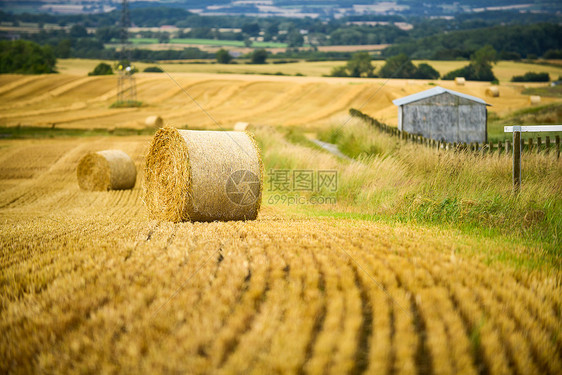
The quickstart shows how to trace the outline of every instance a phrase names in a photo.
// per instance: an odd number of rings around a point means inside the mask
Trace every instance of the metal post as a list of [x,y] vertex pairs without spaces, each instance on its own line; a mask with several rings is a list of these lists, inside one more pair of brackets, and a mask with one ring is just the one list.
[[513,129],[513,178],[514,192],[517,193],[520,191],[521,183],[521,126],[514,126]]

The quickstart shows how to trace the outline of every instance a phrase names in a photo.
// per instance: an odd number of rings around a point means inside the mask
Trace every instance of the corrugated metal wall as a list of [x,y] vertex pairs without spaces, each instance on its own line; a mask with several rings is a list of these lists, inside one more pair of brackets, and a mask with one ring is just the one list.
[[420,134],[425,137],[448,142],[487,142],[486,119],[486,106],[448,93],[443,93],[409,104],[403,105],[401,112],[402,130],[414,134]]

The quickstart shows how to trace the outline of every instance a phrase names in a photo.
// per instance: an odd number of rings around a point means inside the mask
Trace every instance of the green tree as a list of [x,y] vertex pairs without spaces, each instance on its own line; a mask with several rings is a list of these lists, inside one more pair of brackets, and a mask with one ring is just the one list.
[[526,72],[524,75],[520,76],[514,76],[512,77],[511,82],[548,82],[550,81],[550,77],[548,73],[546,72],[542,72],[538,73],[534,72]]
[[71,38],[81,38],[89,36],[85,27],[81,25],[76,24],[72,26],[69,33]]
[[337,66],[339,67],[334,67],[331,72],[331,76],[334,77],[348,77],[349,75],[347,71],[347,67],[345,66]]
[[407,55],[402,53],[398,55],[391,57],[387,59],[384,66],[380,69],[379,75],[384,78],[413,78],[415,75],[417,70],[415,66]]
[[287,40],[288,46],[289,47],[299,47],[303,46],[304,42],[304,38],[303,37],[298,30],[294,29],[288,34]]
[[170,39],[169,33],[165,32],[163,32],[159,35],[158,42],[162,44],[166,44],[169,43]]
[[36,43],[22,40],[15,41],[0,41],[0,73],[40,74],[47,73],[55,73],[56,59],[51,46],[42,47]]
[[224,49],[220,49],[216,54],[216,59],[219,64],[228,64],[231,62],[232,58],[232,57],[228,51]]
[[374,77],[374,68],[371,63],[371,56],[366,52],[358,52],[353,55],[350,61],[347,62],[346,68],[349,73],[349,76],[354,77]]
[[495,49],[490,45],[486,45],[478,50],[473,54],[471,56],[471,64],[473,68],[476,77],[483,78],[477,80],[493,80],[491,79],[487,79],[487,77],[493,76],[492,69],[492,65],[497,62],[497,53]]
[[254,64],[265,64],[266,62],[267,56],[267,52],[263,49],[258,49],[254,50],[251,56],[251,63]]
[[114,69],[116,70],[123,71],[127,71],[127,67],[131,68],[130,69],[129,74],[133,74],[138,72],[138,69],[134,66],[132,64],[128,59],[123,59],[114,64]]
[[105,63],[99,63],[94,69],[93,71],[88,73],[89,76],[108,75],[114,74],[113,73],[113,71],[110,65]]
[[256,23],[247,23],[242,26],[242,32],[251,36],[258,36],[260,32],[260,28],[258,24]]
[[492,71],[492,64],[497,61],[497,54],[491,45],[486,45],[471,55],[471,61],[469,65],[450,72],[443,76],[443,80],[452,80],[458,77],[463,77],[469,80],[478,81],[492,81],[497,80]]
[[102,42],[105,43],[109,43],[113,38],[118,39],[119,39],[119,31],[116,27],[112,27],[104,26],[105,27],[100,27],[96,29],[96,33],[95,34],[97,39]]
[[436,70],[430,65],[426,63],[422,63],[417,66],[417,68],[413,78],[420,79],[437,79],[440,77],[440,73]]
[[59,43],[54,47],[55,55],[59,58],[66,58],[70,57],[72,44],[70,39],[63,39],[58,42]]
[[149,66],[144,69],[143,72],[152,73],[162,73],[164,72],[160,67],[156,66]]

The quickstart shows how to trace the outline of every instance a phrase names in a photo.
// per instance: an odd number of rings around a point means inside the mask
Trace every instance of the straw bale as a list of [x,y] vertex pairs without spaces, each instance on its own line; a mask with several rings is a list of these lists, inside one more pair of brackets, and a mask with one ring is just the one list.
[[540,104],[541,100],[541,97],[536,95],[531,95],[529,99],[530,103],[531,104],[533,105]]
[[237,122],[234,126],[234,131],[244,131],[248,130],[249,124],[248,122]]
[[466,80],[465,79],[464,77],[456,77],[455,80],[456,85],[461,86],[465,85]]
[[159,116],[154,115],[152,116],[148,116],[145,120],[145,125],[151,127],[161,128],[163,125],[163,119]]
[[203,131],[179,130],[169,126],[158,130],[154,137],[146,159],[144,185],[144,200],[151,218],[175,222],[186,221],[205,221],[252,220],[256,218],[260,208],[263,183],[263,167],[259,149],[252,135],[246,132]]
[[71,110],[78,110],[86,108],[86,106],[87,106],[85,102],[74,102],[71,106]]
[[486,95],[490,97],[499,97],[500,95],[499,88],[496,86],[491,86],[486,89]]
[[103,150],[105,151],[92,152],[85,155],[80,161],[77,168],[77,173],[78,183],[81,189],[92,191],[118,190],[131,189],[135,186],[137,172],[133,160],[124,152],[120,150]]

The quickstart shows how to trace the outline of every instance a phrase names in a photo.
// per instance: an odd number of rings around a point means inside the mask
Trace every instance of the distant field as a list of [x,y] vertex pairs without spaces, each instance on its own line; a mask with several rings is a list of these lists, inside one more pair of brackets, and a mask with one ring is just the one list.
[[[162,62],[161,66],[171,72],[249,74],[273,74],[280,73],[288,75],[295,75],[299,73],[303,75],[319,77],[325,75],[329,75],[334,67],[344,65],[346,61],[329,61],[309,62],[301,61],[296,63],[282,64],[273,64],[274,59],[270,59],[268,64],[262,65],[248,65],[243,61],[236,64],[216,64],[211,60],[205,60],[198,64],[192,64],[187,61],[183,64],[177,63]],[[551,80],[556,80],[562,73],[562,67],[532,64],[517,62],[501,61],[492,69],[502,84],[509,84],[512,77],[516,75],[522,75],[528,71],[549,73]],[[101,61],[97,60],[73,59],[58,59],[58,66],[60,73],[87,74]],[[442,75],[466,65],[468,61],[432,61],[423,60],[414,62],[415,64],[424,63],[430,64]],[[376,60],[372,63],[376,71],[382,67],[384,61]],[[137,62],[134,64],[142,71],[145,67],[156,65]],[[524,84],[518,85],[533,87],[541,84],[530,83]]]
[[[295,75],[299,73],[306,76],[319,77],[330,74],[333,67],[344,64],[345,62],[324,61],[314,62],[303,62],[284,64],[276,64],[270,63],[262,65],[253,65],[242,62],[235,64],[217,64],[213,61],[202,61],[198,64],[193,61],[186,61],[184,62],[163,62],[160,64],[166,71],[171,72],[226,74],[275,74],[279,72],[288,75]],[[101,60],[69,59],[60,59],[57,66],[60,72],[79,75],[85,75],[92,70]],[[135,66],[141,71],[148,66],[153,66],[157,64],[135,62]],[[103,61],[112,65],[114,63],[110,61]]]
[[[397,110],[392,100],[438,85],[482,98],[492,105],[489,110],[503,118],[514,111],[530,107],[528,96],[521,93],[525,86],[542,86],[535,84],[513,84],[503,81],[500,87],[500,97],[494,98],[484,95],[489,82],[468,82],[466,86],[457,86],[451,81],[401,80],[320,77],[344,62],[323,62],[255,65],[239,64],[193,64],[165,63],[160,66],[171,75],[155,73],[140,73],[136,75],[138,98],[144,105],[140,108],[109,109],[109,106],[116,100],[117,76],[88,77],[87,73],[98,64],[99,60],[71,60],[59,60],[58,67],[60,74],[35,76],[0,75],[0,126],[28,125],[33,126],[55,126],[71,128],[143,127],[144,118],[153,114],[161,114],[167,122],[180,126],[204,128],[213,124],[177,86],[176,82],[187,90],[228,129],[236,122],[242,121],[261,124],[318,128],[346,116],[350,107],[358,108],[381,121],[395,125],[397,121]],[[560,99],[543,97],[542,104],[558,103]],[[156,64],[134,63],[140,71]],[[521,64],[517,69],[526,70],[527,66]],[[502,70],[504,63],[499,63],[498,72]],[[276,76],[277,72],[293,76]],[[436,63],[437,68],[450,67]],[[299,73],[307,77],[294,77]],[[539,67],[554,70],[559,68]]]
[[[497,78],[503,83],[508,83],[514,75],[522,75],[529,71],[536,72],[544,72],[549,73],[551,80],[557,80],[559,76],[562,76],[562,67],[550,66],[543,65],[509,61],[500,61],[499,63],[493,66],[493,71]],[[431,61],[423,60],[421,61],[414,61],[415,64],[423,63],[427,63],[434,67],[442,75],[446,74],[446,73],[460,68],[468,64],[468,61]]]

